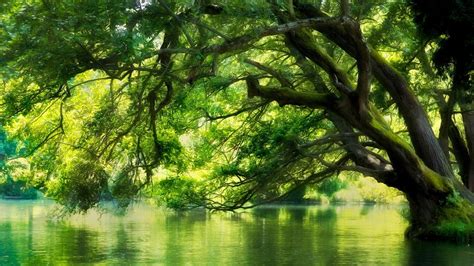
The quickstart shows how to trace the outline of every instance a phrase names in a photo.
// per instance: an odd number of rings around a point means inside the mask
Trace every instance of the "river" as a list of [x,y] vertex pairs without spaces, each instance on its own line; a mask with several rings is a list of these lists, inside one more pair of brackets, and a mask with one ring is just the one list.
[[54,265],[83,264],[106,265],[309,265],[474,265],[474,247],[442,243],[430,243],[405,240],[403,236],[407,223],[400,214],[401,206],[372,205],[308,206],[267,206],[239,213],[211,213],[200,210],[185,212],[175,212],[143,204],[135,206],[125,215],[121,216],[93,211],[85,215],[75,215],[59,220],[54,217],[55,205],[49,201],[0,201],[0,265]]

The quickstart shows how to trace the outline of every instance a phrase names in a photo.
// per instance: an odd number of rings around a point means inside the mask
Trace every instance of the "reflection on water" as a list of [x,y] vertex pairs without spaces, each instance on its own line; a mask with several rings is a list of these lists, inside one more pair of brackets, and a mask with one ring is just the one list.
[[399,214],[398,207],[376,206],[295,206],[291,207],[273,206],[259,208],[243,213],[224,213],[210,214],[201,210],[189,212],[173,212],[144,205],[133,208],[127,215],[120,217],[109,214],[100,215],[93,212],[86,215],[76,215],[61,221],[52,221],[48,215],[55,205],[50,202],[32,201],[0,201],[0,265],[20,265],[71,264],[82,263],[107,265],[112,264],[223,265],[374,265],[472,265],[474,261],[474,248],[464,246],[404,241],[403,233],[407,225]]

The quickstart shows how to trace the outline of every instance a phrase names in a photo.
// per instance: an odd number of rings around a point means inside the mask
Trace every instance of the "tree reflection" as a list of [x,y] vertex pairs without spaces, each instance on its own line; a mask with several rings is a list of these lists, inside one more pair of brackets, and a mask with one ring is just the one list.
[[139,252],[136,241],[130,238],[129,233],[135,231],[134,225],[131,225],[127,228],[125,228],[124,224],[120,223],[117,228],[115,234],[115,245],[112,249],[110,254],[112,257],[120,259],[121,263],[128,263],[132,264],[136,259]]
[[148,208],[142,208],[123,217],[117,217],[107,214],[98,221],[95,214],[71,217],[61,222],[47,222],[29,207],[12,205],[4,212],[0,212],[7,221],[0,224],[0,265],[97,264],[111,264],[220,265],[337,265],[345,264],[376,265],[384,264],[405,265],[470,265],[474,259],[473,248],[452,245],[404,241],[401,235],[406,226],[396,209],[376,206],[322,206],[304,207],[298,206],[274,207],[263,207],[241,213],[209,213],[204,211],[172,212]]
[[19,259],[15,245],[16,243],[15,239],[12,234],[12,226],[10,222],[0,223],[0,265],[19,265]]
[[406,254],[406,265],[473,265],[474,259],[474,250],[471,246],[456,245],[445,243],[437,243],[417,241],[407,241],[405,242]]

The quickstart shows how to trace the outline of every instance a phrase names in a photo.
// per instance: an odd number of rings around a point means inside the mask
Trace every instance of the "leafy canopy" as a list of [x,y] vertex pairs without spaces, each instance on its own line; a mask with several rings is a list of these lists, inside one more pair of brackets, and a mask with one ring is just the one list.
[[[347,90],[337,85],[342,82],[347,88],[356,84],[361,72],[357,60],[312,26],[337,21],[344,14],[338,1],[188,1],[133,1],[12,1],[0,3],[0,41],[2,88],[2,122],[19,142],[29,159],[31,182],[73,211],[86,210],[97,205],[101,199],[112,197],[123,207],[141,193],[154,193],[172,206],[204,205],[217,209],[232,209],[246,206],[248,201],[261,202],[284,197],[290,192],[315,183],[344,171],[354,171],[381,178],[393,174],[391,163],[379,141],[343,122],[333,111],[334,98],[343,98]],[[360,25],[362,40],[376,50],[406,78],[434,121],[439,115],[433,88],[447,85],[451,79],[433,78],[430,62],[426,60],[435,50],[416,30],[409,7],[404,1],[387,1],[371,0],[354,3],[349,11],[353,21]],[[379,82],[373,82],[367,99],[390,130],[410,145],[410,137],[393,99]],[[350,141],[355,141],[365,157],[378,162],[376,166],[360,161]],[[300,52],[305,45],[307,50],[316,52],[322,64],[314,64],[310,54]],[[314,12],[320,16],[313,20],[304,14]],[[310,101],[321,101],[313,105]]]

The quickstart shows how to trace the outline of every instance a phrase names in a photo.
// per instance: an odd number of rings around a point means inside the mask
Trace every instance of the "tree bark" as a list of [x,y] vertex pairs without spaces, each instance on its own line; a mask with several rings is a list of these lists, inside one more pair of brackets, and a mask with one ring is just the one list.
[[[440,174],[451,178],[455,178],[448,160],[438,142],[423,108],[403,77],[382,58],[375,51],[371,51],[370,60],[374,76],[389,93],[396,103],[399,110],[405,121],[410,135],[411,141],[417,153],[427,165],[429,167]],[[357,59],[357,50],[351,42],[352,36],[341,27],[334,24],[325,24],[323,25],[315,25],[314,28],[323,34],[353,57]],[[297,9],[304,18],[319,17],[327,17],[327,15],[311,6],[305,5],[298,5]]]
[[[441,125],[440,126],[438,140],[447,158],[449,158],[449,141],[451,141],[452,151],[456,159],[459,169],[459,174],[464,185],[474,192],[472,185],[468,184],[473,180],[472,173],[470,173],[471,166],[474,162],[472,155],[468,150],[469,149],[459,131],[452,118],[454,107],[458,102],[463,102],[461,109],[467,111],[466,105],[469,105],[469,95],[464,96],[459,94],[466,94],[463,90],[465,82],[462,81],[462,76],[455,75],[455,79],[449,93],[449,98],[447,102],[445,101],[443,93],[439,91],[436,92],[436,98],[438,106],[440,110]],[[417,56],[424,70],[429,76],[430,78],[435,79],[436,75],[430,64],[426,53],[422,48]],[[473,138],[472,131],[468,127],[466,132],[466,140],[468,141]],[[469,117],[463,114],[464,125],[471,123]],[[471,131],[469,134],[467,131]]]
[[469,166],[468,170],[467,179],[465,183],[471,191],[474,191],[474,110],[470,110],[465,107],[461,108],[464,125],[466,138],[469,152]]
[[[410,137],[412,146],[392,131],[378,111],[368,102],[365,115],[361,115],[358,96],[358,92],[342,72],[334,65],[332,60],[311,43],[310,35],[298,30],[287,35],[290,44],[311,61],[322,68],[329,76],[334,85],[339,91],[339,96],[328,105],[322,104],[317,93],[309,93],[311,97],[306,93],[294,91],[278,90],[276,96],[267,90],[254,90],[255,95],[282,102],[282,96],[291,98],[283,101],[293,104],[317,108],[323,107],[338,115],[352,127],[357,129],[376,142],[385,150],[396,174],[396,178],[391,178],[392,184],[386,180],[381,182],[387,183],[405,193],[410,205],[412,226],[410,232],[411,236],[423,236],[433,234],[438,231],[438,226],[451,221],[470,224],[474,221],[474,211],[473,207],[474,195],[459,181],[455,178],[447,156],[443,151],[433,131],[426,114],[422,106],[404,78],[381,57],[376,52],[371,50],[367,59],[372,73],[379,82],[391,95],[405,121]],[[357,60],[361,60],[360,49],[355,41],[358,37],[344,26],[344,18],[338,23],[312,25],[313,29],[317,30]],[[312,18],[327,18],[327,16],[313,7],[304,5],[294,5],[298,16],[303,19]],[[357,156],[357,151],[353,149],[349,151]]]

